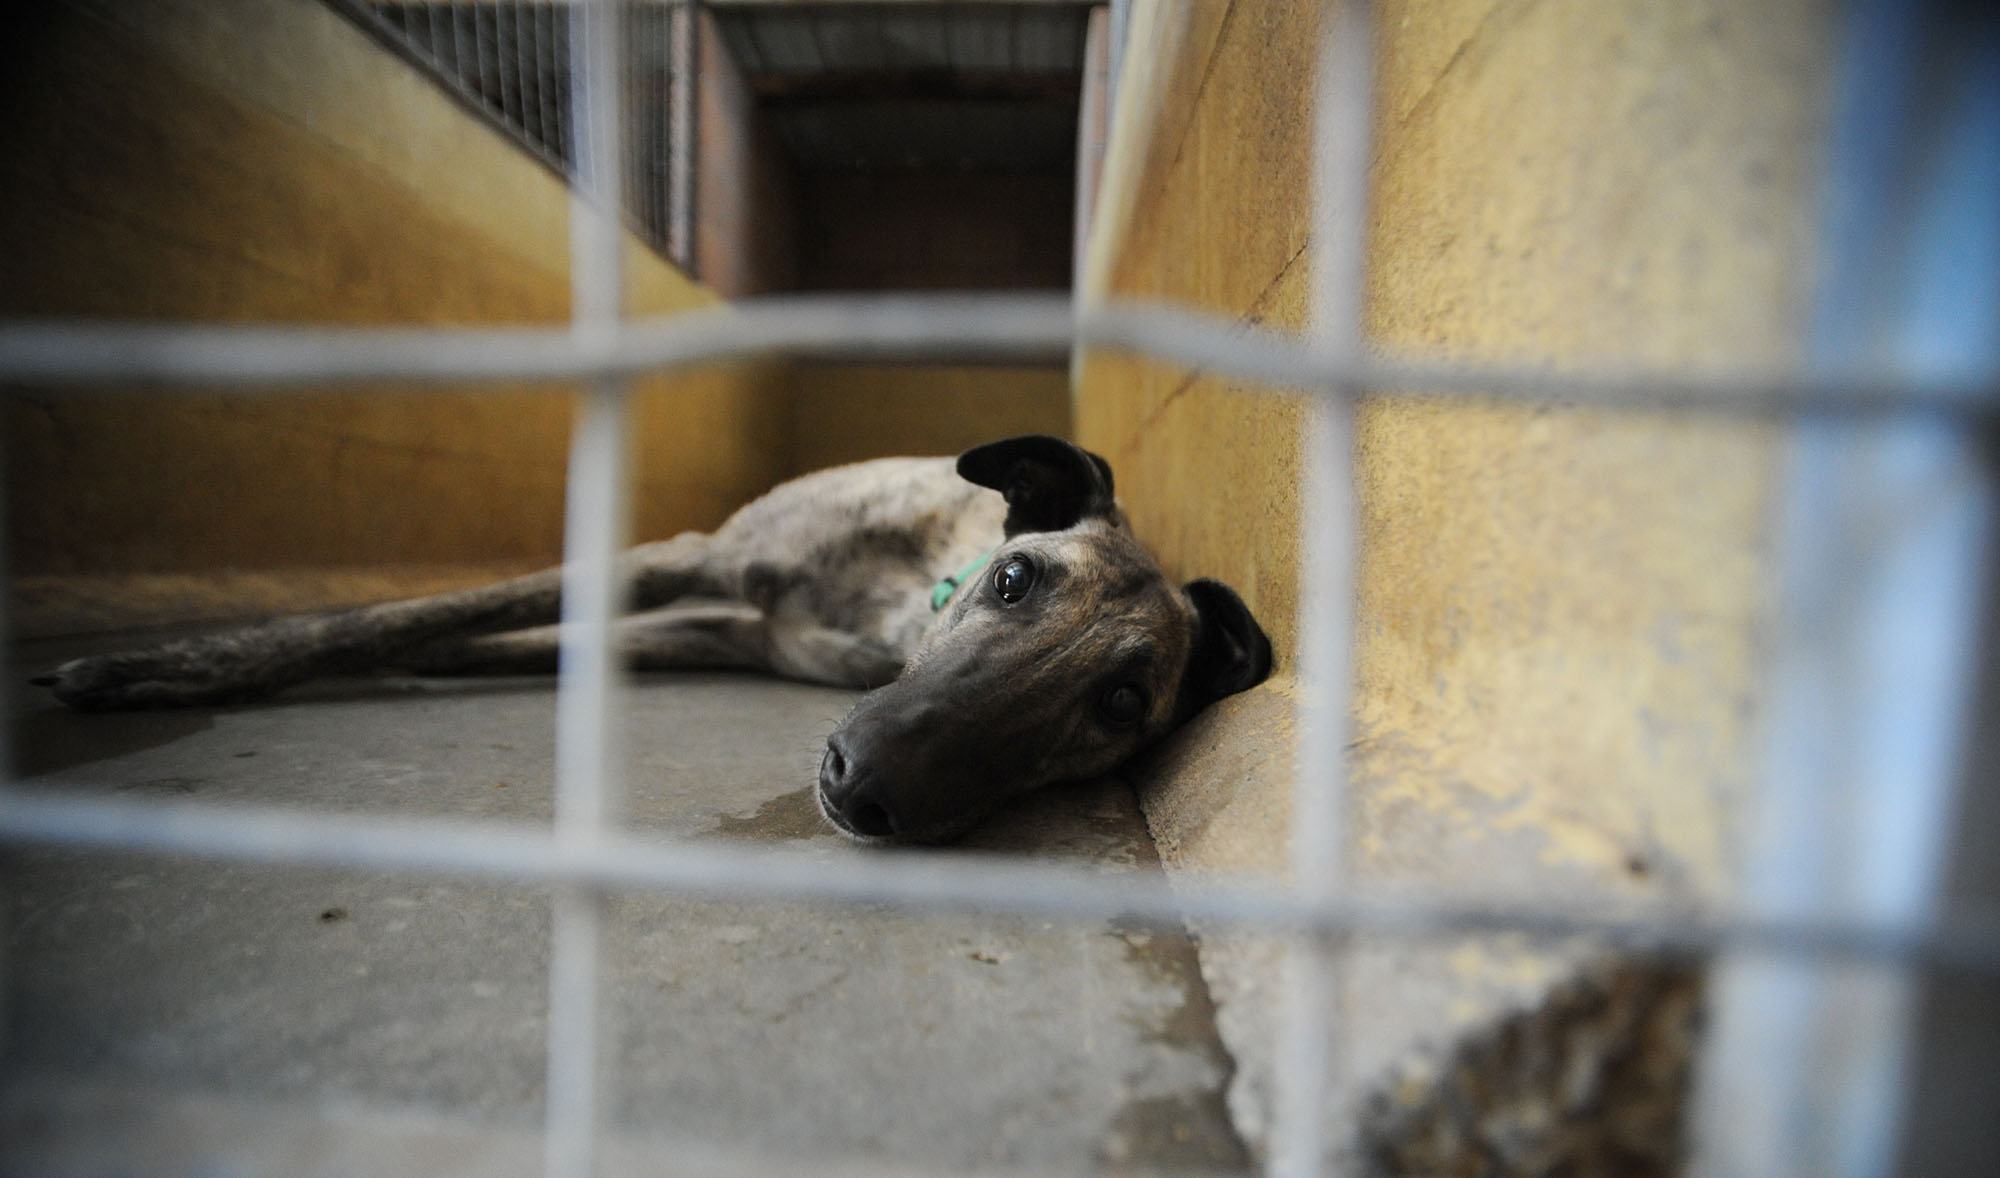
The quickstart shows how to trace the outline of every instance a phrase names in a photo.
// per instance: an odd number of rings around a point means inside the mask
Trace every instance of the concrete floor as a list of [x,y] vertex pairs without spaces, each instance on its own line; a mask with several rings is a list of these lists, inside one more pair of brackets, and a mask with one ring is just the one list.
[[[0,1086],[0,1173],[535,1173],[539,1166],[548,903],[535,888],[15,848],[0,856],[5,895],[5,1081]],[[1219,1096],[1231,1069],[1187,938],[1142,928],[623,895],[614,902],[606,939],[611,1171],[648,1172],[673,1159],[781,1172],[1238,1171],[1248,1164]],[[17,694],[17,759],[35,789],[542,823],[551,815],[553,695],[544,681],[392,679],[324,683],[255,707],[121,715],[72,715],[33,689]],[[644,677],[634,693],[628,735],[633,826],[692,839],[782,842],[826,859],[868,854],[825,829],[807,793],[824,734],[853,698],[844,692],[719,673]],[[996,819],[967,842],[978,853],[1057,856],[1127,873],[1160,870],[1141,815],[1121,782],[1054,790]],[[69,650],[44,642],[17,650],[18,665],[37,666]]]

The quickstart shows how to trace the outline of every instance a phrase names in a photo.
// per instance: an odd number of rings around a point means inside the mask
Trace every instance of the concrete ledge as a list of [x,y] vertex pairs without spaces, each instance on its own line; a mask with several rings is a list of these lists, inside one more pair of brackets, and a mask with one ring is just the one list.
[[[1345,1173],[1548,1173],[1671,1173],[1677,1160],[1701,978],[1694,969],[1617,957],[1586,941],[1541,944],[1507,934],[1427,942],[1353,941],[1342,952],[1334,1016],[1339,1064],[1329,1090],[1330,1159]],[[1656,846],[1612,870],[1548,852],[1563,834],[1549,823],[1510,823],[1508,806],[1448,780],[1404,741],[1366,733],[1350,748],[1352,873],[1364,889],[1491,899],[1588,894],[1637,913],[1684,911],[1700,903],[1683,864]],[[1291,809],[1296,687],[1281,678],[1210,709],[1139,769],[1141,801],[1163,863],[1175,881],[1252,876],[1283,879]],[[1265,1149],[1274,1105],[1273,1074],[1288,946],[1280,939],[1195,924],[1201,970],[1216,1009],[1215,1024],[1236,1065],[1225,1099],[1238,1131],[1255,1153]]]

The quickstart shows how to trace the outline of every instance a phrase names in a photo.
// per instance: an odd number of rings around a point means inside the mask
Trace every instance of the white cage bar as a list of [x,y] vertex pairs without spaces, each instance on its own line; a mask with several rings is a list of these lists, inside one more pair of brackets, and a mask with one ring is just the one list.
[[[1592,937],[1610,948],[1699,957],[1753,950],[1812,965],[1856,961],[1895,967],[2000,972],[2000,922],[1945,923],[1917,912],[1778,912],[1642,920],[1587,907],[1496,907],[1361,898],[1341,890],[1343,776],[1355,556],[1351,412],[1358,395],[1469,396],[1757,415],[1989,415],[2000,393],[1991,374],[1585,372],[1370,355],[1361,350],[1359,312],[1373,48],[1365,3],[1341,3],[1323,53],[1315,174],[1316,333],[1304,340],[1182,310],[1125,304],[1079,309],[1060,296],[771,298],[666,319],[620,317],[617,157],[619,102],[598,80],[615,76],[619,35],[612,3],[586,3],[585,34],[570,41],[579,180],[571,205],[575,315],[570,329],[446,330],[318,330],[0,322],[0,380],[59,390],[131,382],[159,391],[238,384],[251,396],[340,382],[570,379],[588,382],[570,463],[564,596],[566,637],[558,689],[558,805],[554,830],[456,821],[348,817],[241,807],[83,800],[0,786],[0,840],[372,870],[412,870],[547,885],[555,890],[549,983],[547,1172],[565,1178],[591,1174],[599,1119],[597,974],[599,905],[608,888],[1085,918],[1126,914],[1169,922],[1191,917],[1296,937],[1272,1170],[1290,1176],[1320,1172],[1327,1068],[1339,1053],[1328,1018],[1335,945],[1341,935],[1439,937],[1506,930],[1535,938]],[[1109,878],[1063,866],[941,856],[828,861],[772,850],[647,842],[617,829],[614,732],[619,678],[609,639],[628,491],[626,381],[634,375],[729,359],[798,355],[872,359],[1057,357],[1082,347],[1122,349],[1319,398],[1313,449],[1304,678],[1308,687],[1290,888],[1217,881],[1170,890],[1160,881]],[[530,103],[518,77],[506,101]]]
[[[1345,880],[1347,794],[1345,768],[1353,638],[1352,601],[1356,579],[1355,384],[1334,384],[1316,399],[1308,428],[1303,582],[1315,590],[1304,596],[1299,677],[1305,695],[1291,833],[1290,864],[1294,888],[1305,905],[1326,904],[1338,898]],[[1364,0],[1343,0],[1332,9],[1320,51],[1313,161],[1311,346],[1333,364],[1352,362],[1362,351],[1361,317],[1373,80],[1373,28]],[[1338,1060],[1339,958],[1336,942],[1321,936],[1293,940],[1285,957],[1285,988],[1275,1048],[1275,1119],[1269,1153],[1271,1174],[1282,1178],[1309,1178],[1322,1170],[1330,1072]]]
[[[610,629],[623,595],[616,562],[627,532],[629,481],[629,412],[627,380],[610,374],[593,380],[580,403],[569,459],[557,693],[554,838],[583,854],[595,854],[616,808],[621,673]],[[570,195],[572,332],[584,344],[615,332],[623,311],[621,97],[617,92],[622,3],[584,7],[572,26],[570,75],[576,176]],[[545,1168],[550,1178],[587,1178],[594,1172],[601,1103],[600,931],[604,895],[584,883],[558,885],[551,900]]]

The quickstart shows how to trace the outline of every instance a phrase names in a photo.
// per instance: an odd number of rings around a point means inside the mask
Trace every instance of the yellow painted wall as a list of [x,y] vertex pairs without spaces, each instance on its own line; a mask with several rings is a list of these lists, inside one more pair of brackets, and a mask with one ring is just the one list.
[[[1169,300],[1254,322],[1295,329],[1304,323],[1307,123],[1302,116],[1311,92],[1313,5],[1280,0],[1264,3],[1135,6],[1093,237],[1086,250],[1086,293]],[[1298,446],[1304,416],[1295,401],[1123,357],[1093,355],[1080,366],[1075,412],[1079,442],[1110,458],[1136,528],[1177,576],[1222,576],[1242,593],[1272,636],[1282,670],[1288,670],[1295,647]]]
[[[1715,806],[1743,777],[1772,436],[1744,422],[1379,398],[1363,408],[1358,443],[1363,519],[1357,711],[1362,774],[1380,773],[1368,806],[1415,801],[1471,822],[1535,826],[1548,857],[1610,868],[1663,843],[1696,879],[1713,884],[1722,859]],[[1799,337],[1828,22],[1823,4],[1464,3],[1382,3],[1365,330],[1373,345],[1461,356],[1698,365],[1783,362]],[[1299,0],[1219,1],[1146,10],[1135,31],[1089,277],[1091,291],[1175,299],[1248,321],[1302,329],[1307,319],[1308,136],[1320,5]],[[1088,357],[1075,401],[1079,440],[1113,458],[1137,527],[1176,573],[1230,579],[1267,623],[1288,671],[1295,644],[1300,408],[1294,401],[1118,358]]]
[[1069,374],[1058,368],[1001,366],[984,367],[836,365],[800,363],[793,367],[793,469],[802,472],[883,455],[951,455],[990,440],[1026,433],[1070,434]]
[[[563,183],[314,0],[187,0],[135,5],[80,2],[39,7],[5,51],[10,70],[0,85],[10,148],[0,155],[0,313],[342,324],[556,322],[569,316],[567,197]],[[78,401],[14,389],[6,407],[10,560],[16,573],[157,572],[243,567],[552,561],[557,555],[571,396],[558,389],[510,389],[497,394],[331,395],[269,400],[215,396]],[[645,382],[638,407],[640,468],[635,527],[642,538],[708,525],[789,472],[784,373],[742,369]],[[657,257],[628,240],[628,304],[655,313],[714,301]]]
[[[1683,886],[1711,895],[1726,876],[1729,808],[1750,772],[1769,489],[1778,457],[1772,430],[1742,420],[1384,401],[1364,411],[1360,428],[1364,511],[1359,733],[1398,745],[1392,776],[1447,783],[1456,799],[1423,798],[1446,815],[1538,832],[1543,858],[1610,874],[1684,873]],[[1796,357],[1808,287],[1830,13],[1818,0],[1660,5],[1631,3],[1386,5],[1365,332],[1381,347],[1435,348],[1459,355],[1691,366],[1779,364]]]
[[[1379,397],[1360,409],[1357,444],[1362,529],[1349,826],[1361,879],[1493,899],[1625,896],[1642,903],[1700,903],[1728,890],[1732,815],[1755,759],[1760,619],[1768,591],[1767,515],[1784,441],[1776,428],[1742,420]],[[1364,330],[1373,347],[1463,358],[1759,367],[1795,357],[1808,293],[1832,15],[1823,1],[1381,0]],[[1210,711],[1141,771],[1141,792],[1164,858],[1175,870],[1285,873],[1293,766],[1302,407],[1294,399],[1122,358],[1092,355],[1078,362],[1077,440],[1111,457],[1136,528],[1176,576],[1217,575],[1240,588],[1278,645],[1278,676]],[[1323,5],[1307,0],[1200,0],[1135,8],[1085,282],[1086,294],[1172,299],[1246,321],[1302,331],[1309,321],[1309,110]],[[1373,947],[1348,959],[1345,1075],[1373,1083],[1412,1047],[1541,995],[1566,967],[1519,944]],[[1219,932],[1205,941],[1204,964],[1240,1072],[1230,1103],[1254,1141],[1268,1109],[1272,947]]]

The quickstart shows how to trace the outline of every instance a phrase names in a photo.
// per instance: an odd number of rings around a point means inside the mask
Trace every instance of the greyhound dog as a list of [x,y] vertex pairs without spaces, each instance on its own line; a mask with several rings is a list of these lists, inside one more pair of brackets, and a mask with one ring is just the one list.
[[[1261,683],[1272,664],[1269,640],[1234,591],[1206,578],[1176,589],[1127,526],[1106,461],[1056,437],[1033,435],[989,443],[953,459],[884,458],[814,473],[781,485],[739,510],[712,534],[688,533],[630,550],[621,568],[636,615],[621,619],[617,641],[630,664],[645,669],[748,668],[830,685],[870,689],[828,737],[816,792],[823,814],[839,830],[861,841],[942,841],[961,834],[1007,800],[1043,785],[1107,773],[1217,699]],[[101,709],[213,704],[253,699],[323,674],[385,668],[431,674],[549,672],[557,663],[560,568],[482,587],[326,614],[288,618],[144,649],[73,660],[39,681],[74,708]]]

